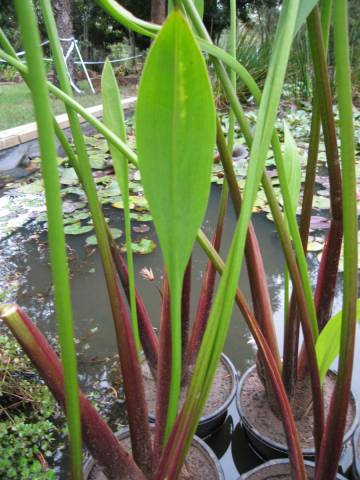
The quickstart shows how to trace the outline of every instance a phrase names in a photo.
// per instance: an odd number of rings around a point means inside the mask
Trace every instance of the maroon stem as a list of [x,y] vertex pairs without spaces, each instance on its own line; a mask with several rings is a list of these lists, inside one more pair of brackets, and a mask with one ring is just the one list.
[[331,316],[331,308],[335,292],[337,274],[341,248],[343,223],[342,206],[341,170],[337,143],[336,128],[332,104],[332,96],[322,32],[319,8],[316,6],[308,18],[308,27],[310,47],[313,61],[316,85],[324,136],[329,176],[331,212],[333,221],[328,235],[327,252],[323,254],[320,268],[321,274],[318,278],[316,296],[318,300],[317,306],[319,327],[321,330]]
[[[312,205],[315,188],[316,170],[319,145],[321,121],[319,108],[316,93],[312,103],[312,110],[311,129],[305,179],[303,201],[299,228],[302,242],[303,249],[306,255],[312,211]],[[297,379],[298,350],[299,346],[299,339],[300,319],[296,301],[295,291],[293,291],[291,296],[288,317],[284,337],[284,348],[283,373],[282,373],[284,384],[289,396],[293,396]]]
[[[278,348],[269,293],[266,282],[266,275],[261,253],[255,231],[251,222],[250,222],[246,241],[245,252],[246,263],[249,277],[255,316],[277,360],[280,366],[280,356]],[[241,207],[242,200],[236,176],[234,171],[231,154],[228,148],[219,120],[217,121],[217,144],[226,176],[232,201],[238,218]]]
[[[159,343],[157,336],[154,331],[149,315],[138,291],[136,287],[135,291],[136,299],[137,315],[139,327],[139,332],[142,345],[146,359],[152,372],[156,372],[158,359]],[[127,265],[119,249],[111,239],[111,247],[112,253],[118,274],[128,300],[129,302],[129,289],[128,270]]]
[[[278,402],[279,408],[283,423],[288,445],[290,461],[292,468],[292,478],[299,480],[305,480],[307,477],[305,470],[298,434],[291,407],[284,388],[276,359],[258,324],[257,320],[252,313],[239,289],[238,288],[236,296],[236,301],[245,317],[245,319],[258,347],[265,368],[273,388],[274,393]],[[155,480],[161,480],[165,478],[170,478],[175,480],[179,474],[181,466],[185,458],[186,454],[187,439],[189,432],[194,433],[196,426],[194,428],[194,419],[190,416],[185,419],[182,412],[178,418],[162,456],[160,464],[155,476]]]
[[[324,46],[319,9],[315,8],[308,18],[308,26],[309,38],[314,68],[316,90],[318,94],[318,103],[323,129],[329,176],[331,211],[332,219],[328,233],[325,247],[320,264],[315,295],[315,303],[318,317],[319,331],[325,326],[330,317],[336,289],[336,284],[343,232],[341,172],[336,133],[336,127],[333,112],[332,102],[333,102]],[[300,355],[298,372],[299,376],[304,376],[306,365],[306,354],[303,346]]]
[[[208,260],[202,283],[195,319],[192,327],[187,356],[186,359],[186,374],[188,374],[195,361],[198,350],[205,331],[210,310],[212,303],[213,294],[215,286],[216,274],[216,270],[211,260]],[[219,252],[220,248],[228,199],[228,187],[225,181],[222,188],[217,222],[215,231],[213,236],[212,243],[213,247],[216,252]]]
[[159,463],[163,447],[163,439],[165,430],[171,377],[171,338],[170,315],[170,290],[166,272],[164,269],[163,288],[163,298],[160,325],[160,347],[159,360],[156,385],[156,413],[154,440],[154,464],[156,468]]
[[[145,476],[126,451],[122,447],[113,433],[83,393],[80,390],[79,395],[82,431],[84,441],[95,461],[102,466],[109,480],[145,480]],[[41,332],[31,321],[24,311],[14,305],[8,313],[4,308],[0,314],[1,316],[19,343],[34,365],[42,378],[63,410],[65,410],[65,399],[63,373],[61,362]]]
[[121,293],[119,281],[114,266],[113,269],[113,281],[108,285],[119,355],[122,372],[128,417],[133,456],[137,464],[146,475],[151,477],[152,471],[152,448],[149,425],[147,405],[145,399],[144,384],[130,318],[123,298]]
[[191,256],[185,271],[183,283],[181,303],[181,324],[182,346],[182,361],[183,377],[184,377],[186,369],[185,359],[187,354],[189,338],[190,320],[190,313],[191,291],[192,260]]
[[[216,270],[210,259],[207,263],[199,297],[199,301],[195,318],[191,331],[186,360],[186,367],[190,369],[195,360],[206,326],[212,302],[212,298],[214,290],[216,274]],[[219,233],[217,229],[213,237],[212,244],[217,252],[220,244],[221,233]]]

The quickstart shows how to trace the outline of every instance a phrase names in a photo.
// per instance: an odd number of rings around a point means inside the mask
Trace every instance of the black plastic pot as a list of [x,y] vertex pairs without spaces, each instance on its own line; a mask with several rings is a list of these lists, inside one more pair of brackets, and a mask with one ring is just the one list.
[[[256,480],[270,480],[276,478],[281,475],[289,475],[289,479],[291,479],[291,472],[290,463],[288,459],[275,459],[267,462],[242,475],[240,480],[252,480],[252,477],[257,474]],[[311,480],[311,474],[315,473],[315,464],[306,460],[305,464],[307,472]],[[339,473],[336,477],[337,480],[347,480],[341,475]],[[263,474],[263,476],[259,475]]]
[[[211,434],[223,424],[226,418],[227,410],[235,395],[237,390],[237,374],[234,366],[230,360],[226,355],[222,353],[221,360],[226,366],[231,375],[232,385],[233,385],[230,393],[228,397],[224,403],[215,411],[210,415],[201,417],[198,427],[196,431],[196,435],[203,438]],[[151,423],[155,422],[155,415],[149,415],[149,419]]]
[[353,437],[353,461],[352,472],[352,476],[354,480],[360,480],[360,457],[359,453],[360,437],[360,425],[359,425],[356,430]]
[[[218,480],[225,480],[225,476],[219,461],[208,445],[204,441],[199,438],[195,436],[192,443],[202,452],[204,456],[212,466],[216,475]],[[89,480],[92,471],[96,465],[96,463],[91,457],[85,462],[83,472],[84,480]],[[123,440],[129,436],[129,430],[127,428],[115,435],[118,437],[119,441]],[[96,480],[107,480],[107,477],[100,471]],[[197,477],[197,480],[206,480],[208,479],[203,479]]]
[[[254,365],[246,371],[240,380],[236,396],[236,403],[238,411],[243,427],[250,442],[254,448],[260,455],[262,457],[268,460],[276,459],[284,457],[288,457],[288,450],[286,444],[281,444],[265,436],[253,427],[245,415],[242,407],[240,403],[240,393],[245,382],[248,376],[252,373],[256,366]],[[356,397],[352,394],[355,406],[355,416],[352,424],[345,434],[344,437],[344,445],[351,440],[359,420],[359,407]],[[304,458],[311,461],[315,459],[315,449],[303,449]]]

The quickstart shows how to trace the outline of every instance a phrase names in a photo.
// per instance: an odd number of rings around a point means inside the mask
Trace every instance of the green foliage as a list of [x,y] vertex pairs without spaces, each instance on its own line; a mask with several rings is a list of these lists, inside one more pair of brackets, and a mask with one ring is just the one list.
[[33,371],[32,365],[14,339],[4,335],[0,335],[0,375],[1,379],[0,402],[0,478],[4,480],[27,480],[31,479],[42,480],[51,480],[56,478],[54,470],[44,468],[40,461],[41,457],[50,462],[54,453],[57,428],[54,424],[54,417],[56,410],[54,399],[47,388]]
[[[319,366],[321,383],[323,381],[330,367],[339,354],[340,348],[340,340],[342,324],[342,311],[340,311],[331,318],[321,332],[316,343],[316,353]],[[360,299],[357,302],[357,321],[360,322]]]
[[204,60],[186,20],[175,10],[169,17],[149,52],[140,85],[136,112],[137,146],[142,181],[161,246],[168,275],[171,293],[172,369],[171,386],[167,425],[167,434],[175,419],[180,388],[181,362],[181,345],[180,302],[182,278],[191,253],[198,229],[205,213],[210,186],[210,176],[215,138],[215,110],[211,88]]

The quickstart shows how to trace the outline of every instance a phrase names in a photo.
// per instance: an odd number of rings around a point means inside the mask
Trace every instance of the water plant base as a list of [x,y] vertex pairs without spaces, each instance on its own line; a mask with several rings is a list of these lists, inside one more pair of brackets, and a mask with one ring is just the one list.
[[[285,459],[276,459],[268,462],[248,472],[241,477],[241,480],[283,480],[292,479],[291,473],[291,469],[290,465],[289,460]],[[305,464],[307,473],[310,480],[314,478],[315,470],[314,465],[310,461]],[[336,479],[339,480],[345,480],[345,477],[337,474]]]
[[[179,480],[225,480],[224,474],[217,458],[208,446],[200,438],[194,437],[191,447],[187,456],[182,470],[180,475]],[[86,463],[84,469],[84,480],[108,480],[100,467],[90,458]],[[129,431],[126,430],[117,435],[120,441],[129,452],[131,449],[129,435]]]
[[[272,411],[267,400],[264,388],[257,374],[256,366],[253,366],[245,373],[240,381],[236,397],[236,402],[239,414],[241,418],[243,426],[250,441],[253,446],[264,459],[272,459],[287,456],[288,452],[285,435],[281,419],[276,416]],[[315,453],[313,439],[313,416],[311,404],[302,416],[296,420],[297,427],[303,452],[305,458],[314,459]],[[353,434],[358,418],[358,409],[356,401],[353,396],[349,405],[344,443],[350,440]],[[336,374],[330,371],[324,383],[323,391],[324,395],[325,415],[328,410],[332,391],[336,380]]]
[[[205,437],[221,426],[226,417],[228,407],[235,396],[237,384],[235,367],[227,356],[222,354],[221,359],[217,368],[214,380],[205,408],[203,415],[200,420],[196,433],[200,437]],[[144,362],[142,366],[145,388],[145,395],[150,414],[150,421],[154,423],[155,419],[154,413],[155,411],[156,391],[156,386],[152,375],[148,365]],[[180,399],[180,407],[184,401],[187,388],[183,388]]]

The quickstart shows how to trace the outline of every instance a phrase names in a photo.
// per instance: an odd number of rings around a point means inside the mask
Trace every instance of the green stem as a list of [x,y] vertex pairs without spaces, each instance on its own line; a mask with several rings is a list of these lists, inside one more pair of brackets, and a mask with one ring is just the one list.
[[181,339],[181,310],[182,282],[175,275],[170,283],[170,309],[171,341],[171,372],[169,398],[168,409],[164,437],[164,444],[166,443],[176,420],[181,384],[181,374],[182,370],[181,361],[182,356],[181,349],[181,342],[178,340]]
[[41,156],[41,165],[44,182],[48,216],[48,231],[55,299],[55,307],[58,323],[64,373],[64,379],[67,419],[69,428],[72,478],[76,480],[82,478],[81,443],[81,433],[77,375],[76,354],[73,340],[74,336],[73,328],[71,299],[66,251],[66,245],[63,227],[61,198],[57,167],[57,159],[52,115],[48,95],[45,70],[43,65],[39,34],[37,28],[37,22],[31,0],[14,0],[16,12],[29,67],[28,74],[28,79],[32,89],[35,115],[38,127]]

